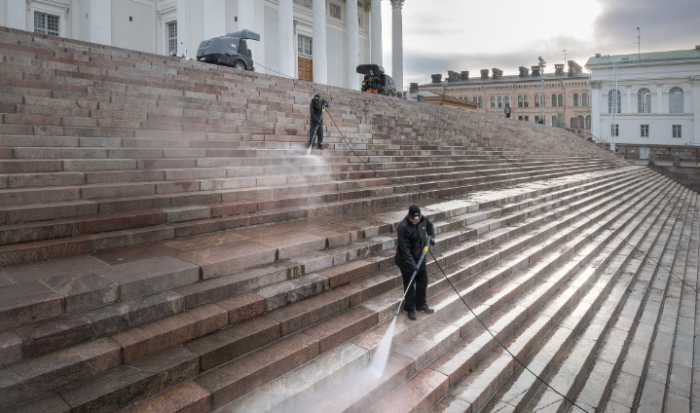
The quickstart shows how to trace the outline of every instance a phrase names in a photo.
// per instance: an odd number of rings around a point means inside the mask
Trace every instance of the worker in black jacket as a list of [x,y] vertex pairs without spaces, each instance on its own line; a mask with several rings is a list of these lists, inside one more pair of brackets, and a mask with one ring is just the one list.
[[312,147],[315,137],[317,137],[317,149],[323,150],[323,119],[322,117],[325,112],[325,109],[329,107],[328,103],[317,94],[315,94],[310,103],[310,125],[308,147]]
[[[402,274],[405,295],[404,310],[408,312],[408,317],[412,320],[416,320],[416,310],[429,314],[435,313],[433,309],[428,306],[426,299],[428,278],[425,259],[419,269],[417,265],[423,249],[428,244],[435,245],[433,225],[427,217],[422,216],[420,207],[416,205],[411,205],[408,214],[400,223],[397,229],[397,247],[395,262]],[[409,286],[412,274],[417,270],[417,272],[413,283]]]

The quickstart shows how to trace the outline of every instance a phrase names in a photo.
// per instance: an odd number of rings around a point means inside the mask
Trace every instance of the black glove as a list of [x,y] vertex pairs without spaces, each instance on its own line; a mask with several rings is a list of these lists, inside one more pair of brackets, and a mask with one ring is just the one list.
[[411,271],[415,272],[418,271],[418,265],[417,267],[416,263],[410,263]]
[[429,241],[431,246],[434,246],[436,243],[435,238],[436,237],[433,236],[429,237]]

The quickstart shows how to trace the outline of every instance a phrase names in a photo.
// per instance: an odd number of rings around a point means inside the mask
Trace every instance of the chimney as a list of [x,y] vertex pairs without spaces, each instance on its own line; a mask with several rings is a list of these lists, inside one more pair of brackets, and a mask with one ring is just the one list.
[[700,45],[696,45],[695,47],[695,51],[696,50],[700,51]]
[[496,79],[501,78],[503,74],[503,71],[497,68],[492,68],[493,78]]
[[460,80],[460,75],[459,73],[454,71],[448,70],[448,82],[454,82]]
[[569,59],[568,64],[568,75],[571,76],[582,72],[582,67],[574,61]]
[[529,73],[529,69],[523,66],[520,66],[519,69],[519,76],[522,77],[527,77]]
[[540,76],[540,67],[537,65],[533,65],[535,66],[531,66],[532,74],[533,78],[534,77]]
[[417,93],[418,91],[418,83],[410,83],[409,92],[412,93]]
[[483,69],[481,70],[480,71],[481,75],[481,79],[488,79],[489,77],[489,69]]
[[601,53],[597,53],[596,52],[595,57],[598,58],[602,57]]
[[460,76],[461,80],[469,80],[469,71],[461,71],[461,75]]
[[441,83],[442,81],[442,74],[433,74],[431,75],[432,81],[431,83]]
[[555,64],[555,75],[563,75],[564,69],[564,64]]

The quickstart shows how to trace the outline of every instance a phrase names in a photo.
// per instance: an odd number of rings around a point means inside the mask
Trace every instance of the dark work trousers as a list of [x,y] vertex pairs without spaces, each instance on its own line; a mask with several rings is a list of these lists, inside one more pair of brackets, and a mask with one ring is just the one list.
[[[422,265],[417,274],[406,295],[404,303],[404,310],[408,311],[421,308],[427,303],[426,299],[428,280],[427,270],[425,265]],[[413,271],[405,271],[401,268],[402,280],[403,278],[404,293],[410,281]]]
[[316,134],[317,138],[316,142],[317,146],[321,146],[323,142],[323,120],[317,120],[312,116],[311,118],[309,134],[309,139],[308,144],[311,145],[314,141],[314,133]]

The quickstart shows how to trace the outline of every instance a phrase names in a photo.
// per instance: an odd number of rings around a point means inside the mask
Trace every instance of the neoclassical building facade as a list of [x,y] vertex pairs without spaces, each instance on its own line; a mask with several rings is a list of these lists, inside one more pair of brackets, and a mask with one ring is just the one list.
[[664,52],[618,55],[597,55],[589,59],[586,66],[591,72],[592,114],[592,136],[598,141],[613,145],[623,143],[643,146],[648,145],[678,146],[683,145],[700,145],[700,45],[696,49]]
[[532,72],[526,67],[519,67],[519,75],[503,75],[503,71],[497,68],[480,70],[480,75],[470,76],[468,71],[456,72],[450,71],[446,80],[442,80],[442,74],[432,75],[432,82],[419,86],[419,90],[442,94],[478,104],[476,111],[503,116],[506,104],[510,105],[512,113],[511,117],[518,120],[574,129],[590,129],[591,125],[589,75],[581,71],[581,66],[570,60],[566,71],[563,64],[556,64],[554,73],[540,73],[540,66],[531,66]]
[[[159,54],[178,54],[194,58],[199,44],[203,40],[247,28],[262,35],[260,42],[249,41],[257,71],[265,73],[283,75],[335,86],[359,89],[361,80],[354,70],[359,63],[374,63],[382,65],[382,31],[381,0],[94,0],[0,0],[0,25],[14,28]],[[392,7],[393,74],[397,84],[402,85],[403,62],[401,29],[403,0],[388,0]]]

